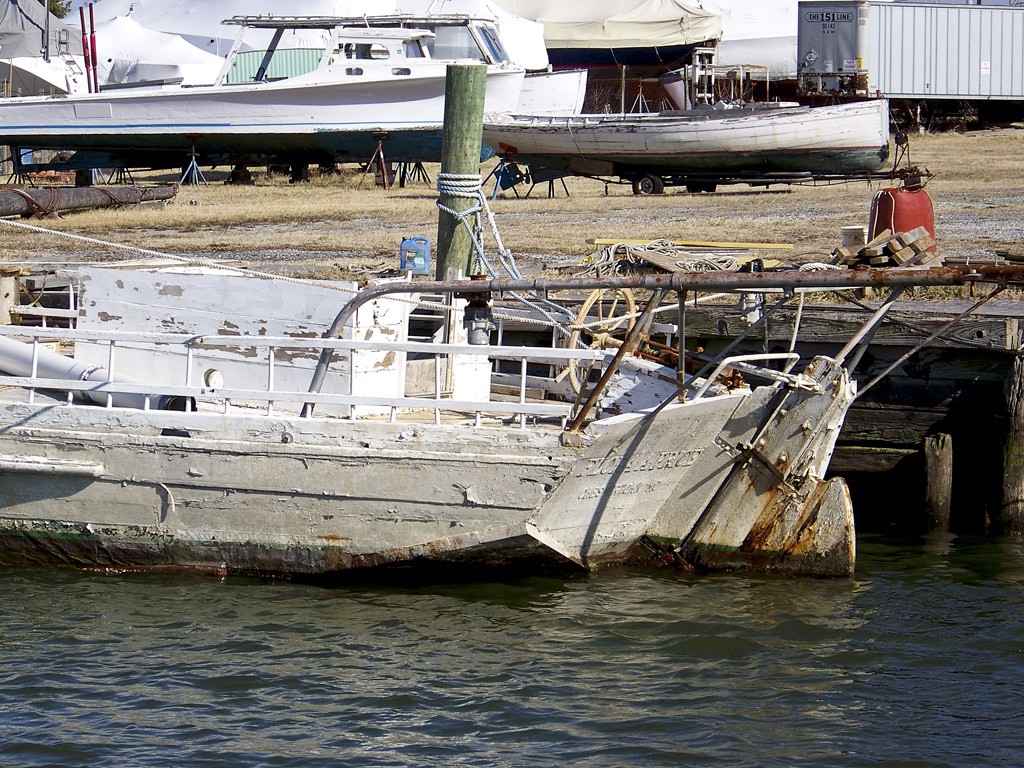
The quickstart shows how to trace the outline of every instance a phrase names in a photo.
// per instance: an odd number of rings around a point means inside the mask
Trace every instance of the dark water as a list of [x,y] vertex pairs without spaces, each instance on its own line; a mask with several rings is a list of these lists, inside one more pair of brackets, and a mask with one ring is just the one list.
[[853,580],[813,580],[736,576],[694,577],[628,570],[569,580],[541,579],[492,584],[330,590],[292,585],[155,576],[100,576],[54,571],[0,571],[0,766],[651,766],[662,765],[1007,766],[1024,764],[1024,545],[1018,539],[984,540],[941,536],[922,540],[860,539],[859,573]]

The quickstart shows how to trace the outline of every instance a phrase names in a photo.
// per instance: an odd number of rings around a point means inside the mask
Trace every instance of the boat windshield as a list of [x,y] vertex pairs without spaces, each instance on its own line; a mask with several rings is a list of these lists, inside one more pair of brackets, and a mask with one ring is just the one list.
[[427,43],[431,58],[448,60],[475,59],[481,61],[486,61],[480,47],[467,26],[451,26],[439,25],[433,30],[436,36],[432,42]]

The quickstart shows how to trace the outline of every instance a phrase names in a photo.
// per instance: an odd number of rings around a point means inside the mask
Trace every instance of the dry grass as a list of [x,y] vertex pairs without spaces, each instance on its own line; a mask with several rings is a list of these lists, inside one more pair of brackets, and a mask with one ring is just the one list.
[[[360,174],[353,172],[297,185],[258,173],[255,187],[226,186],[211,172],[209,186],[182,188],[174,202],[166,207],[81,212],[37,223],[48,228],[172,253],[232,257],[270,267],[306,269],[313,265],[330,272],[393,266],[398,243],[404,236],[436,234],[437,213],[434,189],[424,184],[388,191],[374,187],[370,178],[359,188]],[[586,255],[595,249],[584,242],[589,238],[636,239],[681,239],[794,243],[793,259],[821,258],[838,242],[840,226],[867,223],[871,198],[878,186],[862,182],[825,186],[754,189],[744,186],[726,187],[716,194],[693,195],[674,188],[663,196],[635,197],[628,186],[577,178],[566,181],[571,196],[544,197],[546,186],[538,186],[529,199],[517,199],[508,193],[493,203],[505,243],[516,253],[551,258]],[[946,253],[976,255],[999,248],[1021,248],[1024,207],[1020,180],[1024,174],[1024,131],[1004,131],[912,137],[912,160],[937,174],[927,187],[935,200],[938,236]],[[101,258],[104,250],[49,236],[30,234],[3,227],[3,260]],[[149,175],[145,182],[173,181],[173,177]]]

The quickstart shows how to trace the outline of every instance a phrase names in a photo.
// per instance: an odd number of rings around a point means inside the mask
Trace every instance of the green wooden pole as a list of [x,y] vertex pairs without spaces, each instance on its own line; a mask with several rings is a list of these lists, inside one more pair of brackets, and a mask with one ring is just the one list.
[[[445,188],[445,176],[479,175],[486,76],[486,65],[451,64],[447,68],[441,170],[439,177],[439,204],[459,213],[474,208],[479,198],[475,192],[472,197],[452,193]],[[451,279],[459,269],[465,275],[469,274],[473,259],[473,239],[469,231],[451,213],[439,208],[436,255],[436,276],[438,280]]]

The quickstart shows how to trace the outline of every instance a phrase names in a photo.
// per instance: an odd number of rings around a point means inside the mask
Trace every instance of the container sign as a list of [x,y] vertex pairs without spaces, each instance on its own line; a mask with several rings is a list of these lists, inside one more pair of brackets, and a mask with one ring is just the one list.
[[834,23],[846,23],[853,22],[855,17],[853,12],[815,11],[809,11],[804,14],[805,21],[811,22]]
[[834,71],[834,60],[826,59],[823,62],[823,67],[822,71],[826,72],[830,72]]
[[858,67],[858,63],[856,59],[844,59],[842,71],[847,72],[853,72],[857,71]]
[[991,66],[990,61],[982,61],[980,67],[980,75],[991,75]]

